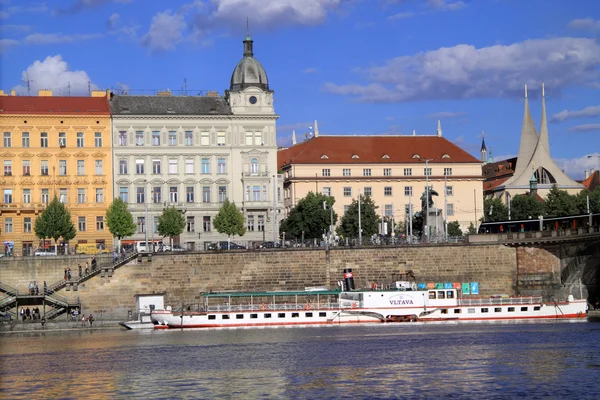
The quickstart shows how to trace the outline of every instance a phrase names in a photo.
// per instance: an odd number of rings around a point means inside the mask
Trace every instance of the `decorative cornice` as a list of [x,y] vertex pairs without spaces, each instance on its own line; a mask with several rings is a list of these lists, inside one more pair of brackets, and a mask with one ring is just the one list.
[[96,152],[91,155],[91,156],[97,158],[102,158],[107,156],[107,154],[102,152]]
[[14,157],[15,155],[14,153],[10,152],[5,152],[0,154],[0,157],[7,158]]
[[12,130],[16,127],[14,126],[0,126],[0,129],[3,130]]
[[113,115],[113,121],[122,120],[157,120],[162,119],[171,120],[184,119],[207,120],[259,120],[263,119],[270,120],[277,120],[280,115],[265,115],[261,116],[243,115],[205,115],[179,115],[175,116],[171,115],[162,115],[158,116],[152,115]]

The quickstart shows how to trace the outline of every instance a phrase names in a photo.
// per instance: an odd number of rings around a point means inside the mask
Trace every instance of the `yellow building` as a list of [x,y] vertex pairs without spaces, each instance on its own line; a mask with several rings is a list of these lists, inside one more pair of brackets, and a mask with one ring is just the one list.
[[93,91],[91,97],[53,97],[50,90],[40,90],[38,96],[7,96],[0,90],[0,130],[2,137],[0,148],[0,162],[4,168],[0,176],[0,183],[2,194],[0,210],[0,238],[4,247],[4,252],[11,251],[16,255],[32,255],[38,247],[48,246],[36,238],[34,231],[35,218],[43,211],[46,204],[56,196],[67,205],[78,233],[70,243],[72,249],[76,243],[95,243],[107,249],[112,248],[112,238],[105,221],[105,211],[113,198],[110,111],[105,91]]

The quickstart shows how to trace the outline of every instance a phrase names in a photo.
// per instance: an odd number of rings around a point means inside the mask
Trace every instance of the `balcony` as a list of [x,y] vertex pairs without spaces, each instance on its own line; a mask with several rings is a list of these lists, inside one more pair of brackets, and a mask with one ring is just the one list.
[[243,176],[248,177],[266,177],[270,176],[269,172],[268,171],[264,171],[262,172],[245,172],[244,171]]

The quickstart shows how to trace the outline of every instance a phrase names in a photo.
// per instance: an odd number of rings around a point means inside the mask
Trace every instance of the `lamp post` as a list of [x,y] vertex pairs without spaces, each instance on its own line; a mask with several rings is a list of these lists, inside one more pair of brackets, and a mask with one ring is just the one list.
[[426,159],[424,160],[426,165],[425,167],[426,185],[426,215],[424,221],[425,225],[425,229],[426,243],[430,242],[429,241],[429,226],[428,222],[429,218],[429,193],[428,176],[429,178],[428,162],[431,161],[436,160],[436,158],[431,158],[433,159]]
[[328,205],[326,201],[323,201],[323,209],[326,210],[327,210],[328,207],[330,211],[330,217],[329,230],[327,244],[328,242],[328,247],[329,247],[332,241],[332,236],[333,216],[333,210],[332,205]]
[[148,228],[149,224],[148,217],[148,200],[146,194],[146,186],[148,182],[147,180],[143,180],[144,186],[144,194],[145,216],[144,222],[145,244],[145,252],[148,253],[149,246],[148,239]]
[[360,189],[358,189],[358,227],[359,233],[358,231],[359,239],[359,246],[362,245],[362,235],[361,216],[361,202]]

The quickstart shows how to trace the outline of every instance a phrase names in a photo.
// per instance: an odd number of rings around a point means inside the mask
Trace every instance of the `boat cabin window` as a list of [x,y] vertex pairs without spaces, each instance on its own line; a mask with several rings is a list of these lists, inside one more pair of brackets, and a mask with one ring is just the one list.
[[451,299],[454,298],[454,292],[450,290],[451,291],[446,291],[446,297],[447,299]]
[[437,294],[437,298],[440,299],[444,299],[445,297],[445,292],[443,291],[438,291]]
[[429,291],[429,299],[436,299],[436,295],[435,291]]
[[224,314],[223,316],[222,314],[222,319],[226,320],[230,319],[230,316],[226,314]]
[[271,313],[266,313],[262,316],[264,316],[264,318],[271,318]]
[[258,318],[258,314],[250,314],[250,318],[252,319],[256,319]]
[[508,307],[508,312],[514,312],[515,311],[515,307]]
[[460,314],[462,310],[460,309],[454,309],[454,313],[456,314]]
[[244,315],[242,314],[236,314],[236,319],[243,319]]
[[495,307],[494,310],[494,312],[500,312],[502,311],[501,307]]
[[299,317],[299,313],[295,312],[293,313],[292,313],[291,317],[293,318],[297,318]]
[[534,311],[538,311],[542,308],[540,306],[534,306]]
[[311,312],[307,312],[304,314],[306,315],[304,316],[309,318],[313,317],[313,313]]
[[528,307],[524,306],[526,307],[521,307],[521,311],[528,311]]
[[208,319],[210,320],[214,320],[216,319],[216,315],[208,315]]
[[319,317],[326,317],[326,312],[319,312]]
[[475,308],[468,308],[468,313],[475,313]]
[[285,318],[285,313],[278,313],[278,318]]
[[441,314],[448,314],[448,309],[441,309]]
[[481,308],[481,312],[484,313],[488,313],[489,309],[488,311],[488,308]]

